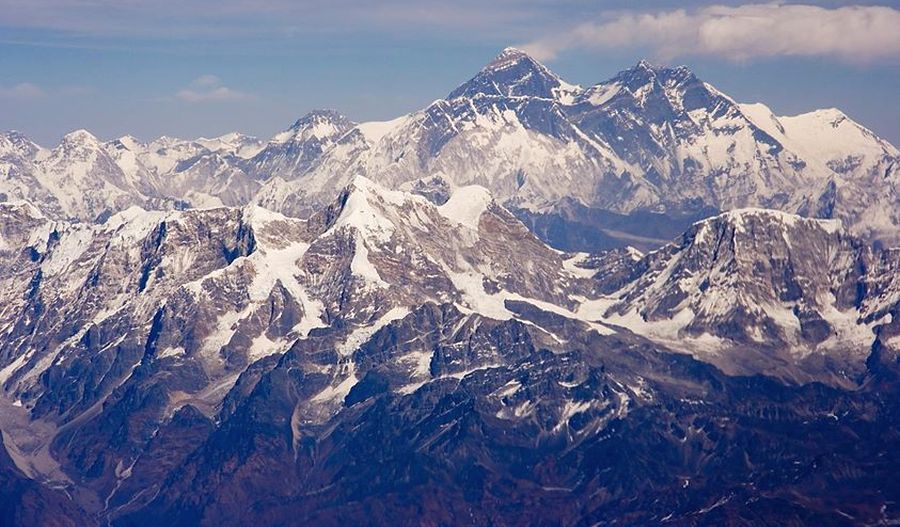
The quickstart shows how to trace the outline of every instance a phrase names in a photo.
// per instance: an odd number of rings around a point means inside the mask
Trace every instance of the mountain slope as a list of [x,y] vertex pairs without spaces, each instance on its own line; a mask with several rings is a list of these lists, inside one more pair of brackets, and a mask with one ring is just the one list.
[[[699,223],[672,244],[652,254],[566,255],[543,244],[481,186],[451,188],[442,205],[358,177],[329,205],[302,221],[256,207],[177,211],[127,210],[98,225],[54,221],[27,204],[0,206],[0,333],[0,411],[9,412],[7,435],[24,463],[73,494],[93,516],[120,525],[330,522],[353,517],[380,525],[433,512],[438,523],[514,521],[520,523],[602,521],[625,514],[636,524],[658,521],[671,514],[683,519],[751,513],[770,520],[833,519],[842,499],[858,504],[850,513],[875,522],[896,491],[858,495],[898,466],[886,453],[896,431],[892,317],[898,303],[894,255],[872,250],[830,222],[759,210],[736,211]],[[542,516],[525,518],[502,503],[539,503]],[[826,467],[796,478],[796,465]],[[843,448],[852,437],[861,449]],[[769,375],[730,377],[725,372]]]
[[[538,316],[545,309],[585,330],[609,332],[604,326],[577,320],[569,293],[590,294],[591,281],[565,264],[565,256],[541,243],[479,187],[460,189],[440,208],[421,197],[384,189],[361,177],[329,207],[307,220],[292,219],[258,208],[157,212],[131,208],[100,225],[57,223],[24,204],[3,208],[2,239],[4,305],[0,317],[5,336],[0,345],[0,379],[11,403],[54,430],[51,443],[35,443],[26,455],[37,456],[49,449],[65,471],[86,475],[88,485],[108,512],[137,498],[124,467],[134,466],[174,418],[180,429],[204,429],[248,368],[277,358],[299,340],[315,338],[350,349],[384,325],[426,302],[455,303],[463,313],[482,313],[497,319]],[[320,391],[308,413],[327,418],[363,377],[349,352],[341,351],[322,357],[318,367]],[[169,458],[176,464],[189,452],[182,442]],[[409,384],[431,378],[417,367]],[[554,340],[552,327],[543,331],[539,340]],[[155,474],[162,468],[153,464],[145,468]],[[144,473],[134,481],[153,480]]]
[[67,496],[61,491],[48,488],[30,478],[18,468],[3,442],[0,442],[0,492],[4,498],[0,502],[0,521],[3,525],[11,527],[25,527],[37,525],[52,527],[74,527],[100,525],[93,518],[86,514]]
[[[238,134],[192,140],[163,137],[146,144],[127,136],[106,143],[81,130],[48,151],[17,133],[0,134],[0,503],[0,523],[140,525],[422,525],[730,525],[877,525],[898,523],[900,404],[900,251],[883,248],[897,236],[896,149],[834,109],[780,118],[763,106],[738,104],[684,68],[657,68],[645,62],[587,89],[567,83],[522,51],[509,48],[446,97],[421,110],[388,122],[356,124],[334,111],[312,111],[266,143]],[[563,253],[542,240],[572,249],[639,245],[596,253]]]
[[760,372],[806,382],[812,372],[831,372],[838,384],[855,385],[874,339],[872,323],[864,323],[863,303],[867,280],[881,275],[876,258],[858,239],[847,236],[835,220],[810,220],[778,212],[759,209],[741,209],[699,222],[680,238],[636,263],[627,279],[618,278],[610,299],[584,306],[604,318],[698,355],[732,374]]

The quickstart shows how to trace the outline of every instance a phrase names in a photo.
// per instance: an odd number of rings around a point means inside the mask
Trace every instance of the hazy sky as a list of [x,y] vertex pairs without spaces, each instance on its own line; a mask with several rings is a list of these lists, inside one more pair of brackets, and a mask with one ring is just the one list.
[[893,1],[871,2],[824,1],[753,3],[745,1],[593,0],[392,0],[377,2],[361,0],[0,0],[0,129],[18,129],[45,145],[52,145],[67,131],[83,127],[106,139],[130,133],[144,140],[161,135],[188,137],[218,135],[235,129],[267,138],[312,108],[335,108],[356,121],[391,118],[443,97],[509,44],[524,47],[568,81],[584,85],[601,81],[645,58],[661,64],[686,64],[704,79],[742,102],[765,102],[779,114],[794,114],[822,107],[836,107],[900,146],[900,10]]

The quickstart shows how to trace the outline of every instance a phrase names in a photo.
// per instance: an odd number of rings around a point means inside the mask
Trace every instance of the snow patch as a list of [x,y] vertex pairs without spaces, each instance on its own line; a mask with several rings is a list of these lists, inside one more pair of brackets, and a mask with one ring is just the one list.
[[377,143],[388,134],[399,128],[408,120],[409,116],[405,115],[395,119],[386,121],[377,121],[362,123],[357,125],[357,129],[361,132],[366,140],[371,143]]
[[446,218],[456,223],[477,231],[480,219],[493,201],[491,194],[486,188],[476,185],[471,185],[456,189],[447,202],[437,208],[438,212]]

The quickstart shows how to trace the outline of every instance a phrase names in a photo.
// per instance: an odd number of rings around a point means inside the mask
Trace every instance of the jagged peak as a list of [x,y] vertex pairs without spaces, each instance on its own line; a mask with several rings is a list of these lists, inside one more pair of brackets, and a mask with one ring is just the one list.
[[22,140],[31,142],[30,138],[22,132],[18,130],[13,129],[0,132],[0,136],[12,140]]
[[655,65],[646,60],[642,59],[634,66],[618,73],[614,78],[614,80],[624,81],[630,84],[644,84],[655,81],[662,83],[682,83],[697,80],[697,78],[693,71],[686,65],[680,65],[675,67],[661,66]]
[[223,152],[236,153],[240,152],[243,148],[256,146],[257,149],[263,147],[258,138],[241,133],[241,132],[234,131],[215,137],[208,138],[206,137],[199,137],[193,141],[210,151],[217,152]]
[[135,137],[131,135],[125,135],[109,142],[107,144],[112,146],[117,147],[121,146],[128,150],[132,151],[139,150],[143,149],[145,145],[141,141]]
[[170,144],[186,142],[185,140],[174,136],[162,135],[153,141],[153,143]]
[[134,241],[143,239],[151,232],[159,227],[160,223],[169,218],[177,218],[188,213],[179,211],[148,210],[136,205],[134,205],[112,215],[100,227],[105,230],[115,232],[120,239],[126,239]]
[[640,60],[638,63],[631,67],[621,71],[615,76],[615,79],[630,80],[638,80],[642,82],[647,82],[656,78],[657,74],[657,69],[649,62],[645,60]]
[[357,175],[345,188],[329,212],[333,219],[329,226],[329,230],[337,230],[343,227],[349,227],[355,229],[364,235],[374,235],[381,239],[389,238],[395,227],[391,221],[385,217],[380,205],[385,203],[399,205],[414,197],[410,194],[386,189],[365,176]]
[[530,96],[544,98],[554,98],[558,89],[562,86],[570,87],[545,66],[518,48],[507,47],[479,71],[477,75],[448,94],[448,99],[480,95],[497,96]]
[[723,114],[733,111],[736,101],[710,84],[703,82],[689,67],[682,65],[676,67],[656,66],[645,60],[641,60],[631,68],[619,72],[610,79],[590,87],[580,93],[578,100],[591,102],[594,106],[601,106],[622,94],[635,99],[641,107],[649,100],[666,100],[673,112],[678,113],[702,108],[708,111]]
[[250,203],[241,207],[241,213],[244,220],[249,224],[255,228],[261,227],[273,222],[302,222],[303,220],[286,216],[278,212],[266,208],[254,203]]
[[35,204],[28,200],[22,199],[17,200],[12,200],[0,202],[0,209],[14,210],[24,214],[33,219],[46,219],[45,215]]
[[345,189],[350,194],[367,194],[378,193],[378,192],[386,189],[368,177],[361,175],[355,175]]
[[140,144],[142,141],[133,135],[127,134],[126,135],[119,137],[118,140],[124,142],[131,142]]
[[90,132],[84,129],[78,129],[68,133],[63,137],[62,142],[64,144],[101,144],[98,138]]
[[222,135],[214,139],[225,141],[258,141],[259,138],[257,136],[251,135],[236,131],[233,131]]
[[301,117],[293,124],[291,128],[300,128],[314,123],[329,122],[345,122],[350,123],[349,119],[335,109],[322,108],[324,109],[315,109],[307,113]]
[[355,124],[343,115],[335,110],[327,109],[318,109],[309,112],[294,122],[291,127],[275,136],[270,142],[275,143],[283,143],[291,141],[307,141],[313,139],[321,141],[331,139],[335,139],[353,128]]
[[786,230],[798,227],[811,227],[820,229],[830,234],[836,233],[842,230],[842,222],[837,219],[828,219],[810,218],[778,210],[748,207],[730,210],[709,218],[699,221],[694,226],[698,228],[726,224],[731,226],[737,231],[744,231],[747,225],[753,221],[767,222]]
[[389,189],[362,175],[356,175],[325,214],[332,219],[328,226],[334,230],[344,226],[350,226],[366,234],[373,233],[381,237],[395,230],[392,220],[388,217],[393,215],[392,211],[400,211],[408,207],[422,207],[436,211],[439,215],[456,224],[477,230],[480,216],[496,203],[489,190],[479,185],[470,185],[455,188],[446,202],[439,206],[418,195],[402,191]]
[[526,52],[518,48],[512,47],[506,47],[493,59],[483,68],[483,71],[490,71],[503,68],[515,63],[523,61],[529,62],[535,65],[543,67],[544,66],[533,58]]
[[650,78],[671,79],[685,79],[696,78],[696,76],[691,68],[686,65],[670,66],[654,64],[645,59],[641,59],[635,65],[623,70],[619,71],[614,78],[633,77]]
[[5,147],[24,155],[32,155],[42,148],[22,132],[15,130],[0,132],[0,147]]

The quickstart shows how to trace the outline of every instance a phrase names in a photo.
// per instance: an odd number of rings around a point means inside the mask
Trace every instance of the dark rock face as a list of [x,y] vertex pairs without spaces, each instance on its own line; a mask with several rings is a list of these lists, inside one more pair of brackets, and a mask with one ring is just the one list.
[[62,491],[49,488],[30,478],[17,467],[4,445],[0,444],[0,524],[11,527],[29,527],[36,526],[59,527],[88,527],[100,524],[86,513]]
[[355,126],[349,119],[332,110],[317,110],[300,118],[287,130],[271,141],[268,145],[252,158],[243,163],[246,167],[246,171],[260,181],[276,177],[293,178],[308,171],[328,148]]
[[449,94],[448,99],[454,99],[462,97],[473,97],[479,95],[513,97],[535,97],[547,99],[553,99],[558,95],[554,92],[562,86],[559,79],[542,65],[523,52],[514,48],[508,48],[504,50],[471,80],[457,88]]
[[[304,429],[291,447],[291,411],[309,381],[286,372],[297,371],[305,356],[297,348],[260,381],[244,403],[254,410],[235,414],[169,480],[172,486],[146,508],[119,521],[123,525],[235,525],[248,522],[334,524],[349,521],[371,524],[584,525],[617,521],[628,526],[667,521],[676,524],[848,524],[877,522],[894,514],[880,508],[900,492],[890,476],[898,461],[892,451],[897,438],[897,406],[881,396],[897,391],[893,384],[851,393],[815,385],[793,388],[761,377],[733,378],[686,357],[661,353],[644,345],[595,337],[577,342],[596,351],[556,353],[533,348],[526,326],[473,320],[454,333],[460,315],[447,307],[426,306],[375,334],[356,354],[368,370],[330,421]],[[453,349],[453,356],[473,358],[468,367],[497,362],[483,352],[510,339],[522,342],[518,352],[504,353],[502,365],[477,370],[460,381],[447,378],[399,394],[396,389],[404,375],[395,359],[424,339],[431,339],[433,375],[442,349]],[[489,323],[482,340],[464,328]]]
[[[860,305],[859,296],[869,280],[878,280],[886,274],[880,257],[856,239],[846,236],[836,223],[804,219],[772,211],[749,209],[730,212],[698,223],[675,241],[631,266],[629,274],[613,271],[599,277],[601,290],[612,291],[616,299],[606,311],[645,334],[654,334],[689,347],[691,338],[707,342],[714,348],[705,357],[729,373],[765,373],[798,382],[809,382],[808,374],[822,368],[833,371],[834,379],[813,374],[819,381],[856,385],[874,335],[874,326],[863,321],[866,309]],[[771,358],[782,357],[766,367],[761,352]]]
[[[418,193],[390,191],[362,177],[307,221],[290,218],[256,207],[175,212],[127,212],[93,226],[50,221],[24,205],[0,208],[0,333],[0,413],[17,457],[36,479],[10,469],[14,511],[31,515],[31,504],[45,500],[43,511],[79,521],[78,508],[64,509],[62,488],[98,523],[116,525],[374,524],[383,525],[804,524],[876,524],[895,520],[898,425],[898,261],[895,252],[873,250],[832,223],[756,209],[727,213],[694,225],[669,245],[646,255],[629,248],[594,254],[566,254],[549,248],[480,187],[420,186],[449,193],[439,207]],[[719,348],[688,347],[713,341]]]

